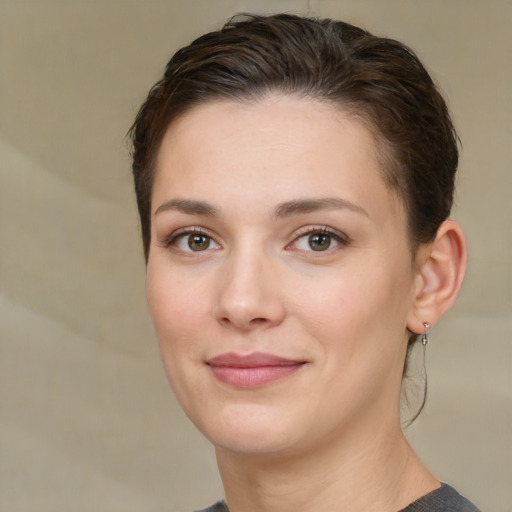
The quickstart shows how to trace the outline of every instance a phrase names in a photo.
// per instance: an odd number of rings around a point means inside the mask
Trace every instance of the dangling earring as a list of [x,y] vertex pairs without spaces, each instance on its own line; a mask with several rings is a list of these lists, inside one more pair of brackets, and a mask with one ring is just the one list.
[[421,339],[422,345],[425,346],[429,343],[428,335],[430,331],[430,324],[426,322],[424,322],[423,325],[425,329],[425,331],[422,336]]

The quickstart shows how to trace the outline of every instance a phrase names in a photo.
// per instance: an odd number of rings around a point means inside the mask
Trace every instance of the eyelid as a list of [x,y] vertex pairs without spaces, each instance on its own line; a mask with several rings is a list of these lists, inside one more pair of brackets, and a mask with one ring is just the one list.
[[163,248],[169,248],[174,245],[175,245],[178,240],[183,237],[193,235],[193,234],[202,235],[209,238],[216,245],[220,247],[220,244],[216,241],[215,237],[211,234],[204,228],[197,226],[191,226],[187,227],[180,228],[174,231],[169,235],[162,237],[159,241]]
[[[297,241],[305,236],[317,233],[325,234],[330,236],[334,238],[339,245],[343,246],[347,246],[351,241],[350,237],[341,231],[324,225],[315,225],[311,226],[305,226],[296,231],[293,238],[292,242],[288,244],[286,248],[294,249],[291,246],[297,243]],[[336,247],[323,251],[318,251],[317,254],[326,253],[336,248]]]
[[[350,237],[343,232],[325,225],[309,225],[298,229],[293,236],[293,240],[284,249],[293,249],[293,245],[302,237],[316,233],[326,234],[334,238],[339,245],[343,246],[347,246],[351,241]],[[216,239],[207,229],[197,226],[190,226],[176,229],[169,235],[161,237],[158,241],[162,247],[169,248],[177,242],[182,237],[189,235],[196,234],[203,235],[211,239],[214,244],[219,247],[215,249],[221,248],[221,244]],[[318,254],[328,252],[336,248],[332,248],[325,251],[318,251]]]

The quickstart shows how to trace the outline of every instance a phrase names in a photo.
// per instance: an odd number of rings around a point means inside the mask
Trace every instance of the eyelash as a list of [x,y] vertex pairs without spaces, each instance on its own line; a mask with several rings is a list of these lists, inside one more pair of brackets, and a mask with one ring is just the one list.
[[[318,234],[322,235],[326,235],[330,237],[340,246],[347,246],[350,242],[350,238],[343,233],[326,226],[308,226],[300,230],[296,233],[294,239],[284,248],[286,249],[313,253],[317,252],[321,254],[331,251],[337,247],[330,247],[325,250],[308,250],[293,248],[292,246],[297,244],[302,238]],[[199,235],[208,238],[210,241],[219,246],[212,236],[207,233],[204,229],[197,227],[190,227],[181,229],[173,233],[168,237],[161,241],[161,245],[165,248],[169,248],[174,245],[175,246],[180,239],[188,237],[192,235]],[[203,252],[201,251],[191,251],[189,252]],[[205,251],[210,248],[209,246]]]
[[336,247],[330,247],[325,250],[320,250],[316,251],[314,250],[292,249],[294,250],[321,254],[329,252],[335,249],[339,245],[340,246],[344,247],[348,246],[350,242],[350,238],[342,232],[333,229],[326,226],[315,226],[313,227],[309,226],[304,228],[297,233],[294,239],[287,247],[297,244],[301,239],[305,237],[319,234],[320,235],[326,235],[330,237],[338,244]]
[[161,244],[164,248],[168,248],[176,244],[179,240],[188,236],[195,235],[203,236],[209,239],[214,242],[213,237],[207,233],[204,229],[197,227],[189,227],[180,229],[174,232],[169,236],[162,240]]

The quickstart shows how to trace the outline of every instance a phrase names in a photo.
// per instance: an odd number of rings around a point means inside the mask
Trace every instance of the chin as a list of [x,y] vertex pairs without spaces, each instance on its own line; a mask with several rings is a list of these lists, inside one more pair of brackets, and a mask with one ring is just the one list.
[[231,405],[214,419],[210,418],[204,421],[198,420],[192,417],[190,418],[203,435],[217,448],[235,453],[249,455],[266,455],[282,453],[292,450],[297,441],[297,424],[287,421],[286,416],[279,412],[260,405]]

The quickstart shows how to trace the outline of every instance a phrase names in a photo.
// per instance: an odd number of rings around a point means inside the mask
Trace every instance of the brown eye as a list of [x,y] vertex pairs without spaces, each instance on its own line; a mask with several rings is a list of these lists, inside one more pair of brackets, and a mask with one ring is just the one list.
[[165,247],[185,253],[196,253],[205,251],[218,250],[222,248],[211,236],[204,232],[200,228],[192,227],[178,230],[176,233],[171,235],[165,242]]
[[308,244],[312,251],[325,251],[331,247],[332,239],[331,235],[324,233],[314,233],[309,235],[308,240]]
[[306,253],[310,252],[329,252],[335,249],[349,245],[349,238],[344,233],[325,226],[320,226],[318,227],[313,227],[307,231],[304,230],[302,234],[297,237],[288,247],[289,249],[298,250]]
[[210,247],[211,238],[209,236],[201,234],[192,234],[188,236],[187,241],[188,246],[193,252],[204,251]]

